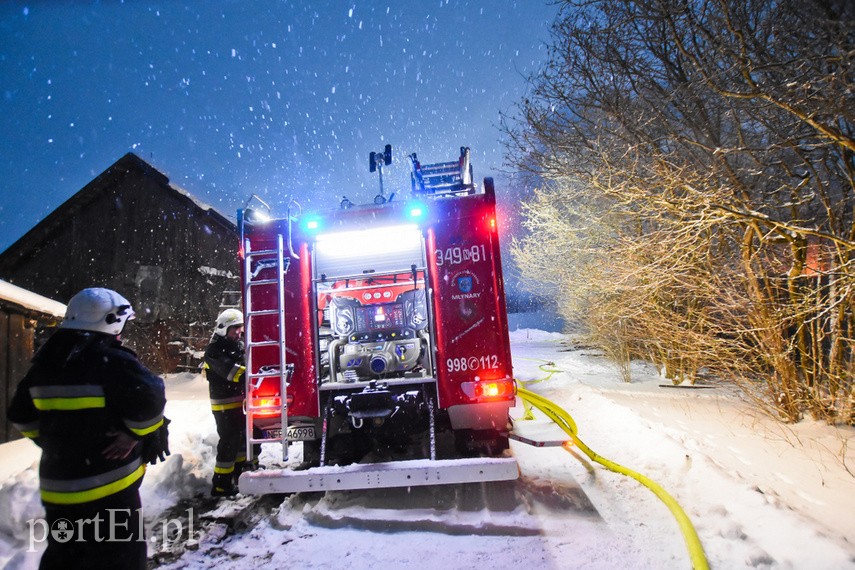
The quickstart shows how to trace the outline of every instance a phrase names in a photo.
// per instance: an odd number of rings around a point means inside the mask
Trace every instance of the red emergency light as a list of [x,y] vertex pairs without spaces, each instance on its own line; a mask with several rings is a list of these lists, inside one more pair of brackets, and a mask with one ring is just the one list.
[[[264,396],[252,399],[254,407],[263,408],[255,413],[255,417],[265,418],[276,417],[281,414],[280,404],[281,400],[278,395],[272,396]],[[293,395],[289,393],[286,397],[286,402],[289,407],[293,402]]]
[[477,399],[504,399],[509,396],[513,396],[515,392],[513,381],[505,380],[486,380],[484,381],[476,381],[474,384],[474,394]]
[[463,392],[470,398],[476,401],[507,400],[515,396],[515,386],[512,379],[493,379],[481,380],[477,375],[473,382],[464,382],[460,385]]

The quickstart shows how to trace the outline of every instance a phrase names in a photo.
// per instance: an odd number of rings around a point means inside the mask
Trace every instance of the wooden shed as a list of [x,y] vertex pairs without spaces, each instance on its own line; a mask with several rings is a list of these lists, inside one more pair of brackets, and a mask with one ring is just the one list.
[[132,301],[137,316],[123,334],[126,344],[137,351],[146,365],[158,372],[172,372],[184,362],[189,350],[204,342],[222,305],[234,305],[235,300],[224,299],[224,295],[239,288],[238,237],[235,223],[170,182],[166,176],[132,153],[128,153],[55,210],[0,255],[0,278],[49,298],[67,301],[82,288],[97,286],[112,288]]
[[18,382],[22,379],[28,369],[36,347],[61,321],[65,313],[65,305],[0,280],[0,443],[21,437],[6,419],[6,411]]

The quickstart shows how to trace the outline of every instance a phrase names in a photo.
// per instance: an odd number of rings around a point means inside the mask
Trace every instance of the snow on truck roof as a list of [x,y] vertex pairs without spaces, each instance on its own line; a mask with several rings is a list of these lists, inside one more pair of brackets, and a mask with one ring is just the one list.
[[26,289],[22,288],[0,279],[0,300],[3,300],[14,303],[24,308],[63,318],[66,311],[66,305],[57,301],[42,296]]

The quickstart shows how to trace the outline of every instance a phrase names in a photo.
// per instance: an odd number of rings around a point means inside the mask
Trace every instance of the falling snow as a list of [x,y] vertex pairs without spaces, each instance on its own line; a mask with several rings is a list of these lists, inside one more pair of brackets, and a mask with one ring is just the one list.
[[548,28],[558,8],[545,0],[496,0],[488,9],[474,0],[445,3],[367,1],[325,9],[307,2],[274,3],[257,0],[234,3],[205,3],[177,0],[154,9],[145,2],[73,3],[36,2],[25,8],[17,1],[0,3],[0,74],[4,79],[0,126],[5,144],[0,161],[4,200],[15,199],[13,213],[0,220],[0,249],[5,248],[130,149],[187,190],[231,216],[253,192],[275,206],[295,197],[311,208],[334,207],[344,191],[358,203],[371,201],[379,181],[368,169],[367,154],[386,141],[394,145],[394,164],[384,172],[386,187],[409,188],[408,153],[417,152],[427,163],[454,159],[461,145],[471,146],[476,177],[498,176],[502,161],[498,118],[525,95],[525,75],[534,72],[545,59]]

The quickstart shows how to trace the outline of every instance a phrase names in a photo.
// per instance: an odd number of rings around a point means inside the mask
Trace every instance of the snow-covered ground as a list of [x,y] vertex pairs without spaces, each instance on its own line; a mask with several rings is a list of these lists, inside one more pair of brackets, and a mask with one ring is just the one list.
[[[661,500],[635,481],[589,462],[578,450],[555,447],[536,448],[512,441],[512,450],[521,467],[521,479],[512,484],[478,485],[330,493],[217,501],[193,497],[208,492],[216,439],[204,379],[191,374],[167,377],[172,454],[165,463],[149,468],[142,491],[150,535],[157,539],[167,524],[194,528],[191,541],[154,560],[164,568],[248,568],[252,567],[383,568],[419,565],[425,568],[514,568],[532,564],[539,568],[690,568],[689,557],[677,524]],[[621,383],[618,372],[597,351],[574,346],[564,335],[521,328],[512,333],[515,373],[522,382],[544,379],[543,363],[562,372],[527,386],[565,408],[577,422],[581,439],[600,455],[646,475],[669,491],[692,519],[712,568],[855,569],[855,451],[850,448],[855,430],[808,421],[785,427],[749,408],[728,388],[693,389],[664,387],[654,368],[637,363],[632,384]],[[40,517],[36,472],[39,451],[30,442],[20,441],[0,446],[0,563],[8,568],[36,568],[41,544],[30,550],[27,520]],[[562,433],[536,413],[536,419],[516,421],[520,433],[543,440],[563,439]],[[264,460],[275,461],[279,453],[275,445],[265,445]],[[160,538],[150,548],[152,555],[169,549]],[[300,459],[299,445],[294,446],[291,460]],[[517,419],[525,413],[521,406],[513,411]]]

